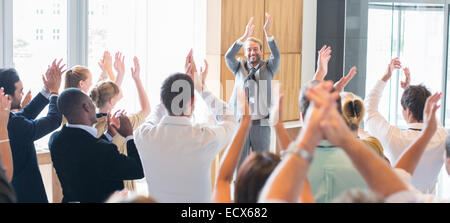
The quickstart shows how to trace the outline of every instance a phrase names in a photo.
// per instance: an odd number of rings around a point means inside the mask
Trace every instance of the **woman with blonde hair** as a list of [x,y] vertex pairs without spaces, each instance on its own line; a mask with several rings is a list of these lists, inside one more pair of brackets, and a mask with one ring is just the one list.
[[368,147],[372,149],[382,158],[389,162],[387,158],[384,155],[383,148],[380,141],[376,137],[370,136],[362,130],[360,129],[360,125],[363,120],[365,113],[365,109],[363,100],[358,96],[354,95],[353,93],[347,92],[341,92],[342,110],[342,115],[345,121],[352,132],[365,143]]
[[[123,96],[120,87],[112,81],[100,82],[91,92],[90,96],[94,103],[98,107],[97,122],[94,127],[98,130],[99,137],[108,129],[107,121],[107,116],[114,108],[116,104],[120,101]],[[132,77],[135,82],[139,97],[141,109],[137,114],[132,115],[128,115],[134,131],[136,129],[145,121],[151,110],[149,101],[140,78],[140,68],[139,61],[136,56],[134,59],[134,66],[136,67],[131,69]],[[117,134],[113,139],[113,143],[119,148],[119,152],[126,155],[127,154],[126,147],[126,139]],[[130,191],[135,191],[135,181],[124,181],[124,187]]]

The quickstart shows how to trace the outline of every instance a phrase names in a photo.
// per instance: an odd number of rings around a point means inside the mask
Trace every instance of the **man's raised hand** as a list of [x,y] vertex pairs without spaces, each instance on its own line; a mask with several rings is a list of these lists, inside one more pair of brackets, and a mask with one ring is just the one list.
[[332,49],[331,46],[324,45],[322,49],[318,52],[319,56],[318,57],[318,69],[315,75],[314,80],[318,80],[323,81],[326,76],[328,72],[328,65],[330,60],[332,56],[331,53],[332,53]]
[[268,13],[266,12],[265,14],[267,19],[265,24],[264,26],[264,30],[267,38],[273,37],[272,36],[271,28],[273,23],[272,16]]
[[382,81],[387,82],[392,76],[392,72],[397,69],[401,69],[402,65],[401,62],[398,57],[391,60],[391,61],[389,65],[385,75],[383,76]]
[[240,42],[244,42],[253,35],[253,33],[255,29],[255,25],[253,23],[254,19],[255,18],[251,17],[248,24],[247,24],[245,32],[243,36],[241,37]]
[[402,87],[405,91],[410,85],[411,79],[411,75],[410,71],[408,67],[407,67],[403,69],[404,71],[405,77],[405,81],[401,81],[401,89]]
[[357,67],[355,66],[353,67],[352,67],[348,74],[340,79],[337,83],[336,81],[335,87],[338,92],[342,92],[344,89],[352,79],[356,76],[357,72]]

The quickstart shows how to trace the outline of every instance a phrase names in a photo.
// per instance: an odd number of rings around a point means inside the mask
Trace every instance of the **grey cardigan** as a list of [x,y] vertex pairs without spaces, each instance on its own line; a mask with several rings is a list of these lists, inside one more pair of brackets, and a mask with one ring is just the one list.
[[[268,41],[268,45],[271,51],[271,57],[266,61],[262,60],[258,69],[255,75],[259,90],[258,101],[257,99],[256,105],[260,109],[257,115],[252,114],[252,120],[260,120],[265,118],[269,115],[271,100],[272,81],[274,77],[280,69],[281,53],[275,40]],[[237,115],[237,106],[236,91],[237,87],[244,89],[244,82],[248,75],[246,67],[248,61],[242,58],[236,59],[236,56],[243,45],[237,40],[227,52],[225,56],[226,65],[235,77],[235,85],[232,96],[229,103],[233,110],[235,115]]]

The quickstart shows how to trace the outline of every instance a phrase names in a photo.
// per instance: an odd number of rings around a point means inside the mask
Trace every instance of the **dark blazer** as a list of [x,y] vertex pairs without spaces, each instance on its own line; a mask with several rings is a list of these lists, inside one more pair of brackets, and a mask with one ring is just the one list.
[[83,129],[71,128],[64,126],[61,131],[55,132],[51,137],[49,144],[52,160],[63,190],[63,203],[68,202],[95,203],[104,202],[113,192],[124,189],[123,180],[131,180],[144,178],[144,174],[140,158],[133,139],[127,142],[128,157],[119,153],[118,148],[112,143],[108,141],[104,135],[98,139]]
[[12,187],[6,178],[5,174],[2,168],[1,161],[0,163],[0,204],[3,203],[12,203],[16,202],[16,197],[14,191]]
[[[13,174],[12,184],[16,193],[18,202],[27,203],[39,203],[48,202],[42,178],[39,170],[36,152],[34,142],[60,127],[62,120],[62,115],[57,108],[57,97],[53,96],[49,100],[40,93],[20,112],[11,113],[9,119],[8,128],[13,160],[14,173]],[[36,120],[36,118],[49,103],[49,110],[47,116]]]

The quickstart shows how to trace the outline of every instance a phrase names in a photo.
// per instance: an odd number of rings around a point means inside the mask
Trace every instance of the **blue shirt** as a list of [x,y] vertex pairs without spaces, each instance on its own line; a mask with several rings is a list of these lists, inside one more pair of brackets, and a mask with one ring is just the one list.
[[354,188],[367,189],[367,185],[362,177],[352,163],[350,159],[345,152],[340,148],[332,146],[328,141],[322,141],[319,145],[315,152],[314,158],[312,162],[308,173],[308,177],[315,200],[319,203],[327,203],[331,202],[338,197],[344,192]]

